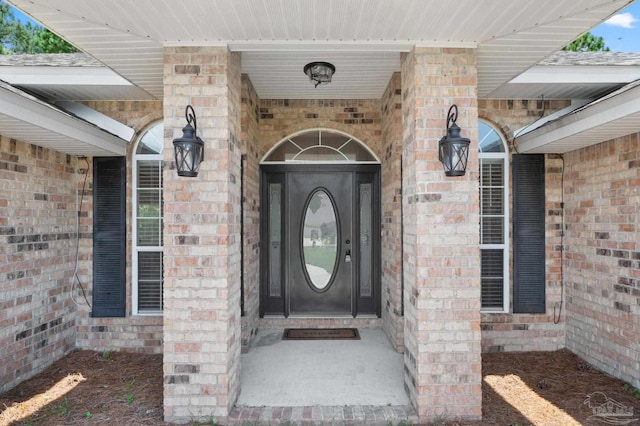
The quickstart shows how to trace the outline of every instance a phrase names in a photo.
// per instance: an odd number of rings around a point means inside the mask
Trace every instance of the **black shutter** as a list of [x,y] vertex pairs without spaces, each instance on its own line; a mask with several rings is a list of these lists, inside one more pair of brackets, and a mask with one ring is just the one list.
[[94,158],[93,205],[93,304],[92,317],[125,317],[126,292],[125,285],[126,226],[125,203],[125,157],[100,157]]
[[513,305],[513,313],[545,313],[545,193],[544,154],[522,154],[513,156],[513,223],[514,284]]

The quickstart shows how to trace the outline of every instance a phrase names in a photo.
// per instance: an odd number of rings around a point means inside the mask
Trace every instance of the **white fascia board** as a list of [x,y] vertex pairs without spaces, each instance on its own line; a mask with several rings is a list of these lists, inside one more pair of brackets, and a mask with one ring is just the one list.
[[130,82],[117,74],[110,69],[105,67],[64,67],[42,66],[0,66],[0,79],[12,85],[17,86],[46,85],[63,85],[132,86]]
[[110,117],[80,103],[69,101],[59,101],[54,103],[67,111],[105,130],[110,133],[115,135],[128,142],[130,142],[135,133],[135,130],[117,121]]
[[534,122],[526,126],[521,128],[514,131],[514,137],[518,138],[522,135],[531,132],[549,122],[560,118],[566,115],[591,102],[590,100],[572,100],[571,105],[555,112],[555,113],[545,116]]
[[611,65],[607,66],[579,66],[537,65],[527,70],[510,81],[509,83],[559,84],[576,83],[580,84],[599,83],[611,84],[620,83],[628,83],[636,80],[640,78],[640,67],[636,66],[615,66]]
[[595,128],[636,113],[640,112],[640,85],[618,95],[594,104],[541,127],[516,138],[518,151],[527,152]]
[[114,155],[122,156],[126,155],[126,141],[103,130],[91,124],[85,122],[40,101],[31,99],[7,89],[0,87],[0,114],[5,115],[56,134],[61,135],[110,152]]

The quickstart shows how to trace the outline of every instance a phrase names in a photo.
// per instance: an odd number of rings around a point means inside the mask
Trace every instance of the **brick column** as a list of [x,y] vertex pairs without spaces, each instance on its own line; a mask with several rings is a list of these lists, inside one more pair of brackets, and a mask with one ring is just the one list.
[[[474,419],[481,418],[480,280],[479,231],[476,51],[472,49],[416,48],[402,57],[403,131],[403,174],[405,310],[405,383],[422,422],[440,417]],[[438,157],[438,141],[445,134],[447,110],[454,102],[459,108],[458,124],[462,129],[462,135],[471,139],[470,155],[466,176],[457,178],[446,177]]]
[[[165,421],[184,422],[227,416],[239,393],[240,331],[240,187],[240,57],[224,47],[165,47],[164,66],[164,121],[165,125],[164,216],[164,407]],[[197,133],[205,142],[205,156],[198,178],[178,177],[174,166],[172,139],[182,135],[181,129],[186,124],[184,113],[187,104],[193,105],[197,119]]]

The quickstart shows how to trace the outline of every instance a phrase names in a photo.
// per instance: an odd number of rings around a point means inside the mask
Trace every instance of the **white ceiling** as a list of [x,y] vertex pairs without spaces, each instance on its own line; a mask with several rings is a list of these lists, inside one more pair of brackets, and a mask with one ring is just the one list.
[[[478,47],[478,95],[491,98],[494,91],[532,65],[629,4],[632,0],[459,0],[455,3],[436,0],[118,0],[101,1],[71,0],[9,0],[12,4],[108,66],[137,86],[158,98],[162,98],[163,46],[200,45],[228,45],[231,50],[242,52],[243,72],[248,73],[260,98],[345,98],[380,97],[392,72],[400,70],[399,54],[415,45],[449,47]],[[301,70],[304,65],[313,60],[332,61],[336,66],[335,83],[314,89]]]

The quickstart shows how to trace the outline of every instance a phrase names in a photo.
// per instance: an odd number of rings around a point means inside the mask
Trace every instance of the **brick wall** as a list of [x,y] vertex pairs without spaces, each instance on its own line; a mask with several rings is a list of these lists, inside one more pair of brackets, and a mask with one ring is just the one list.
[[[403,133],[403,178],[405,309],[405,383],[421,421],[429,421],[444,415],[468,419],[481,418],[480,280],[477,130],[477,94],[476,50],[469,49],[415,48],[412,52],[402,55]],[[457,178],[445,177],[442,166],[438,159],[438,141],[445,132],[447,111],[454,102],[459,108],[458,125],[464,130],[463,135],[471,139],[467,175]]]
[[[546,314],[513,314],[511,302],[509,312],[500,314],[490,313],[482,313],[482,350],[486,352],[548,350],[554,350],[565,346],[565,316],[561,314],[562,288],[561,263],[562,225],[562,159],[557,155],[547,155],[545,159],[545,168],[546,254]],[[513,149],[513,132],[530,124],[542,117],[553,113],[569,105],[571,101],[559,100],[479,100],[479,117],[491,122],[506,138],[510,156],[515,153]],[[510,290],[513,289],[513,271],[510,272]],[[510,200],[509,209],[513,207]],[[512,232],[511,224],[508,231]]]
[[[240,54],[229,52],[227,47],[166,47],[164,59],[164,120],[165,124],[164,217],[164,345],[164,417],[168,422],[186,422],[214,417],[226,417],[234,404],[240,389],[239,376],[241,341],[240,280],[240,235],[241,89]],[[179,177],[172,166],[173,147],[171,141],[184,125],[184,109],[187,104],[193,105],[197,118],[198,134],[205,142],[205,158],[196,178]]]
[[400,73],[395,73],[391,79],[382,97],[381,106],[382,146],[381,152],[382,182],[382,237],[381,246],[382,272],[381,283],[382,293],[381,297],[383,324],[384,329],[391,342],[398,351],[402,351],[404,344],[404,321],[402,303],[402,240],[401,236],[402,224],[402,184],[401,180],[402,120],[402,98]]
[[244,249],[243,268],[244,314],[242,320],[242,351],[246,352],[253,336],[257,333],[259,316],[260,282],[260,197],[259,142],[260,138],[259,127],[259,99],[251,82],[247,75],[242,75],[242,96],[241,147],[244,160],[244,172],[243,211],[244,219],[243,230],[244,234],[243,239]]
[[260,159],[271,148],[285,137],[295,132],[311,128],[326,128],[340,130],[357,138],[373,150],[376,155],[381,156],[381,135],[380,100],[361,99],[347,100],[337,99],[333,100],[261,99],[260,104],[260,136],[261,140]]
[[75,336],[74,322],[76,309],[74,302],[80,303],[80,298],[72,299],[73,273],[75,268],[76,242],[78,233],[76,183],[79,177],[76,157],[0,136],[0,394],[22,381],[40,372],[74,348]]
[[640,134],[636,133],[628,136],[565,154],[565,212],[566,226],[564,275],[566,284],[567,347],[599,369],[640,387],[640,226]]
[[[132,316],[131,296],[132,234],[133,213],[132,194],[134,179],[132,175],[132,155],[137,141],[151,124],[162,119],[162,101],[87,101],[86,105],[136,130],[133,142],[127,147],[126,224],[127,246],[126,293],[126,308],[127,316],[123,318],[92,318],[90,314],[91,310],[80,294],[75,295],[81,302],[78,308],[76,323],[76,347],[84,349],[101,350],[122,350],[149,353],[162,353],[162,316]],[[84,176],[78,180],[78,195],[84,194],[80,216],[80,262],[78,274],[90,304],[92,300],[93,237],[92,233],[93,219],[93,168],[89,167],[86,183],[84,185]],[[80,166],[86,167],[85,161],[80,159]],[[92,166],[92,158],[87,158],[88,164]]]

